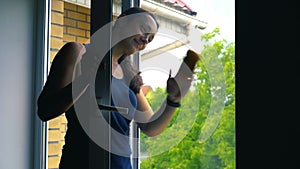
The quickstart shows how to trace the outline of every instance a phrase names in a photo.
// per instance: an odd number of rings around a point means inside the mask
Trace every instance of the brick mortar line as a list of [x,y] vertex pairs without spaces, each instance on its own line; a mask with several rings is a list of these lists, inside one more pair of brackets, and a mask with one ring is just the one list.
[[82,30],[86,31],[90,31],[90,29],[79,28],[78,25],[78,23],[76,23],[76,26],[67,25],[63,25],[66,26],[68,28],[73,28]]
[[[73,28],[78,29],[84,31],[91,31],[89,30],[80,28],[69,26],[66,27],[69,28]],[[68,33],[62,33],[65,34],[70,34]]]
[[72,34],[65,34],[63,35],[68,35],[76,37],[85,38],[89,39],[90,37],[85,36],[81,36]]
[[69,19],[75,21],[86,23],[90,24],[90,22],[86,21],[77,20],[73,18],[67,17],[69,16],[64,16],[64,19]]
[[51,12],[60,13],[60,14],[64,14],[64,12],[55,10],[56,9],[51,9]]
[[68,9],[64,8],[64,11],[69,11],[74,12],[88,16],[92,16],[90,14],[82,13],[84,12],[75,11],[71,9]]
[[54,52],[58,52],[60,50],[56,48],[50,48],[50,51]]
[[56,36],[51,35],[50,38],[53,38],[61,40],[64,38]]
[[60,26],[65,26],[63,25],[55,23],[52,23],[51,21],[51,25]]
[[48,158],[55,157],[59,157],[59,155],[58,154],[54,154],[52,155],[48,155]]
[[48,144],[59,144],[59,141],[48,141]]
[[53,131],[58,130],[59,132],[60,128],[52,127],[54,128],[52,128],[50,127],[47,129]]

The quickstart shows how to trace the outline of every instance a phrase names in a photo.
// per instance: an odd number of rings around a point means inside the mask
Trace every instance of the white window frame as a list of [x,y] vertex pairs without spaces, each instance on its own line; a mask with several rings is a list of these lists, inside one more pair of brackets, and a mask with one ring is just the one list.
[[[35,73],[35,78],[36,76],[35,82],[36,86],[35,87],[35,95],[36,101],[46,81],[48,75],[50,64],[49,50],[50,38],[50,29],[51,13],[50,15],[51,9],[51,0],[44,0],[40,1],[37,1],[37,14],[36,12],[37,20],[36,44]],[[48,169],[48,144],[47,146],[48,138],[48,122],[42,122],[35,112],[34,127],[34,151],[33,149],[34,156],[34,160],[33,169]],[[37,105],[34,111],[37,112]]]

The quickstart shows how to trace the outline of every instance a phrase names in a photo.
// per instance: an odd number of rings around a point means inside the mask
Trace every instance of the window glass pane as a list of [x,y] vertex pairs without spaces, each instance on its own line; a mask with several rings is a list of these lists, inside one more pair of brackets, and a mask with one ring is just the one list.
[[[90,35],[90,9],[85,7],[74,4],[69,2],[57,0],[52,0],[51,8],[51,21],[50,44],[50,63],[52,63],[53,59],[61,47],[68,42],[73,42],[88,43]],[[48,168],[58,168],[59,163],[61,156],[61,151],[64,144],[64,137],[66,132],[67,126],[67,121],[64,113],[62,115],[49,121],[48,126],[49,126],[48,133]]]
[[[62,1],[58,0],[51,0],[51,23],[50,40],[50,65],[54,58],[63,45],[69,42],[90,43],[90,34],[91,11],[90,7],[91,1],[89,0],[66,0]],[[65,143],[64,137],[66,133],[67,127],[67,120],[64,113],[60,116],[48,121],[49,126],[48,133],[48,168],[51,169],[58,168],[62,150],[63,146]],[[120,1],[116,2],[114,0],[113,9],[113,19],[120,13],[121,9]]]
[[229,168],[235,168],[235,82],[234,56],[235,48],[235,44],[225,40],[219,34],[219,29],[210,30],[213,32],[205,37],[209,39],[209,43],[201,38],[206,27],[206,23],[197,19],[193,19],[196,13],[186,6],[182,5],[183,1],[169,0],[162,1],[158,0],[143,0],[141,6],[149,10],[156,9],[155,12],[160,25],[159,31],[154,39],[141,54],[141,63],[140,65],[145,86],[146,96],[154,111],[158,109],[166,96],[166,82],[168,78],[170,69],[172,69],[172,76],[175,76],[188,49],[192,49],[199,53],[205,58],[197,65],[193,84],[190,90],[187,94],[181,101],[181,107],[177,109],[172,120],[163,133],[158,136],[151,138],[140,132],[140,169],[157,168],[176,168],[180,169],[201,168],[206,169]]
[[[225,43],[222,47],[214,50],[215,54],[220,54],[222,58],[219,65],[225,65],[221,80],[226,81],[226,90],[225,100],[218,100],[216,94],[221,90],[218,85],[213,83],[208,65],[200,64],[196,73],[195,85],[182,101],[182,107],[177,110],[171,122],[165,131],[161,136],[152,138],[146,136],[140,131],[140,141],[139,145],[140,167],[141,169],[151,168],[235,168],[235,107],[234,60],[232,59],[234,55],[234,45]],[[195,25],[190,25],[188,21],[195,13],[187,11],[186,7],[180,7],[180,5],[171,5],[175,1],[144,0],[140,6],[147,10],[160,9],[162,10],[156,10],[155,14],[160,24],[160,29],[153,41],[149,44],[145,50],[140,52],[140,67],[145,84],[146,96],[155,112],[166,97],[165,93],[166,81],[168,77],[170,68],[172,71],[172,75],[175,75],[187,50],[191,47],[189,39],[192,36],[201,38],[199,34],[194,34]],[[51,19],[51,30],[50,59],[51,63],[58,50],[66,43],[72,41],[83,43],[89,43],[90,31],[90,9],[83,6],[90,6],[90,0],[77,0],[78,4],[69,2],[76,0],[63,1],[57,0],[52,0]],[[48,140],[48,168],[58,168],[59,161],[61,156],[61,150],[64,143],[64,137],[67,127],[67,122],[64,114],[59,117],[49,121]],[[121,13],[120,0],[114,0],[113,10],[114,18]],[[221,107],[222,113],[210,114],[212,108],[217,107],[218,103],[224,101]],[[210,52],[211,47],[204,48],[202,41],[196,50]],[[214,131],[209,133],[209,137],[204,137],[202,134],[208,131]],[[198,20],[199,24],[198,27],[202,28],[206,25]],[[207,122],[208,117],[212,117],[213,124]],[[173,13],[167,9],[173,8],[178,11]],[[168,6],[162,9],[161,5]]]

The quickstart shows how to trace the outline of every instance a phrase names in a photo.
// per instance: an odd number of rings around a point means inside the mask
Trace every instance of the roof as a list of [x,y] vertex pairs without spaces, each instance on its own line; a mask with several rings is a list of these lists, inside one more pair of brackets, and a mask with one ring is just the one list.
[[172,7],[183,12],[193,16],[197,15],[197,12],[192,9],[184,0],[156,0],[154,1],[159,1],[164,4],[168,6]]

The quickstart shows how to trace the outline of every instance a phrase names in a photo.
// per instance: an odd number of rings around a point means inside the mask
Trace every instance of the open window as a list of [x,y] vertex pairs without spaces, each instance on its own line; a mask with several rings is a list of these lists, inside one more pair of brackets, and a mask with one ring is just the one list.
[[[84,43],[93,43],[90,39],[91,35],[102,26],[111,21],[123,11],[132,6],[139,6],[155,14],[160,24],[159,30],[153,42],[149,44],[145,50],[130,57],[142,72],[145,83],[154,88],[158,86],[164,86],[169,72],[169,68],[172,68],[172,75],[176,74],[176,67],[178,68],[180,64],[180,59],[184,56],[191,39],[190,35],[196,36],[190,32],[200,29],[205,29],[207,23],[195,18],[194,19],[195,12],[171,3],[171,1],[151,0],[119,0],[106,1],[94,0],[44,0],[45,13],[47,13],[44,27],[45,33],[44,59],[38,63],[43,63],[43,76],[45,81],[53,59],[57,52],[65,43],[73,41]],[[64,114],[39,126],[40,130],[36,137],[40,140],[41,148],[39,153],[43,155],[35,158],[39,161],[36,168],[51,169],[59,168],[58,167],[61,156],[61,152],[67,127],[67,121]],[[132,165],[134,169],[141,168],[140,164],[147,153],[144,148],[145,141],[139,142],[138,139],[131,139],[132,157],[139,157],[137,158],[132,158]],[[108,89],[100,92],[101,98],[100,103],[110,105],[110,82],[106,80],[106,83],[101,83],[103,89]],[[140,132],[136,124],[132,121],[131,126],[131,138],[137,138],[144,137]],[[154,84],[147,79],[146,76],[160,78],[157,82],[162,84]],[[110,79],[111,71],[104,71],[105,78]],[[178,55],[176,64],[167,61]],[[110,70],[111,61],[107,59],[107,70]],[[110,34],[108,34],[106,39],[110,39]],[[200,39],[201,34],[196,34]],[[164,64],[160,67],[158,64]]]

